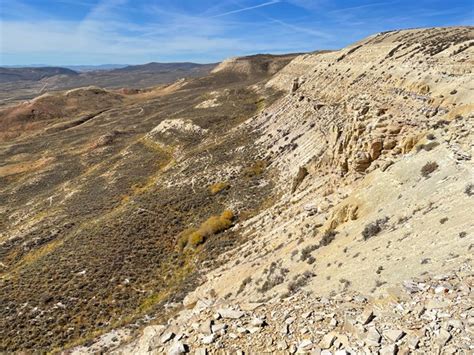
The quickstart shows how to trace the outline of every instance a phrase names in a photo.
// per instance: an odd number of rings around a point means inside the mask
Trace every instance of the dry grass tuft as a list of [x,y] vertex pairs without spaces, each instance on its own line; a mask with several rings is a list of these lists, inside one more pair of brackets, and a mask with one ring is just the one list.
[[234,213],[230,210],[224,210],[221,215],[217,216],[212,216],[202,223],[199,228],[195,229],[193,228],[189,228],[182,232],[178,240],[177,245],[180,250],[182,250],[188,246],[192,247],[196,247],[204,242],[209,237],[225,230],[229,228],[232,224],[234,217]]
[[226,182],[219,182],[209,186],[209,190],[212,195],[215,195],[221,192],[230,188],[230,184]]
[[257,160],[250,166],[244,169],[244,174],[247,178],[251,178],[256,177],[262,175],[265,170],[267,166],[267,162],[264,160]]

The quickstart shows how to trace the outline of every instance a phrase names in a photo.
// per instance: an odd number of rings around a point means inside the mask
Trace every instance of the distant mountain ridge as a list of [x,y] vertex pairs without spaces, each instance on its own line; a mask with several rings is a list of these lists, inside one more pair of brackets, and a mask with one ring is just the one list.
[[174,70],[192,70],[198,68],[205,68],[210,66],[214,67],[217,63],[206,64],[202,64],[190,62],[163,63],[157,62],[151,62],[146,64],[136,65],[131,65],[113,70],[117,72],[134,71],[145,70],[158,71],[167,70],[165,71]]
[[41,79],[58,75],[65,75],[76,76],[80,74],[73,70],[65,68],[59,67],[44,67],[12,68],[0,67],[0,83],[13,82],[27,80],[37,81]]
[[113,72],[117,73],[147,71],[149,72],[190,71],[203,68],[213,68],[218,63],[206,64],[201,64],[189,62],[173,62],[167,63],[151,62],[146,64],[132,65],[106,64],[93,66],[83,65],[61,66],[27,66],[23,67],[19,66],[10,66],[0,67],[0,83],[24,80],[30,80],[35,81],[57,75],[80,75],[80,72],[87,73],[87,75],[94,75],[90,72],[98,71],[105,72]]
[[101,71],[112,70],[122,68],[129,66],[129,64],[102,64],[98,65],[69,65],[59,66],[80,72]]

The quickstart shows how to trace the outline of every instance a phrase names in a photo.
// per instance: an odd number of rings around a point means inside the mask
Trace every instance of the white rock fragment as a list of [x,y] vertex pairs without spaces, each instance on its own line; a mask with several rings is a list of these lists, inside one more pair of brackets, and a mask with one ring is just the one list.
[[381,336],[377,329],[374,327],[370,327],[367,333],[366,342],[370,345],[375,346],[379,344],[381,339]]
[[329,333],[324,336],[319,344],[319,346],[323,349],[329,349],[335,341],[336,337],[334,334],[335,333]]
[[304,351],[309,349],[313,344],[313,342],[309,339],[305,339],[299,343],[297,347],[299,349],[296,351]]
[[373,310],[369,307],[366,307],[359,317],[358,320],[362,325],[365,325],[369,323],[373,320],[374,316]]
[[218,312],[221,317],[227,319],[238,319],[244,316],[244,312],[227,308],[228,309],[219,309]]
[[169,355],[178,355],[186,353],[186,345],[181,342],[177,341],[170,347],[167,353]]
[[385,338],[392,342],[396,342],[402,338],[405,334],[405,332],[401,330],[397,329],[391,329],[389,330],[388,330],[383,333]]
[[208,345],[214,342],[216,338],[216,335],[214,334],[213,334],[206,336],[202,337],[201,342],[202,344],[207,345]]
[[443,346],[451,339],[452,335],[447,330],[443,329],[442,328],[437,336],[436,335],[435,341],[438,345]]
[[390,345],[386,345],[381,348],[379,352],[379,355],[396,355],[398,351],[398,348],[396,344],[392,344]]

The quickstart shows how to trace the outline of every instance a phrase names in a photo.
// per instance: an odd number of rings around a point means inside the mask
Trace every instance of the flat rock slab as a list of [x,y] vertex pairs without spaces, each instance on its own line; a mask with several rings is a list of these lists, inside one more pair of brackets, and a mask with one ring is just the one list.
[[396,342],[402,338],[405,334],[405,332],[401,330],[395,329],[390,329],[392,330],[388,330],[383,333],[385,337],[386,338],[392,342]]
[[244,316],[246,314],[242,311],[230,309],[219,309],[218,311],[219,315],[223,318],[230,319],[238,319]]

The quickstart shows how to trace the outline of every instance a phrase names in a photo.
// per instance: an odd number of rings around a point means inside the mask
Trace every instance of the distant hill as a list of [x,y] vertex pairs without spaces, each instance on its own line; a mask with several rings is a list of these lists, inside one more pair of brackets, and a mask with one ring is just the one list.
[[127,64],[103,64],[99,65],[67,65],[63,67],[80,72],[98,71],[109,70],[123,68],[129,65]]
[[164,71],[189,71],[206,68],[213,67],[216,65],[214,64],[200,64],[189,62],[167,63],[150,62],[146,64],[140,65],[131,65],[121,68],[113,70],[116,72],[147,71],[159,72]]
[[49,77],[59,75],[63,75],[76,76],[80,74],[75,71],[70,69],[58,67],[43,67],[37,68],[33,67],[21,68],[12,68],[0,67],[0,83],[12,82],[21,81],[27,80],[36,81]]
[[207,75],[215,68],[216,64],[179,63],[159,63],[153,62],[148,64],[127,66],[123,68],[108,69],[98,69],[94,70],[89,67],[75,67],[79,72],[65,68],[0,68],[0,102],[5,103],[11,101],[29,99],[45,92],[91,86],[97,86],[105,88],[144,88],[173,82],[181,78],[195,78]]

